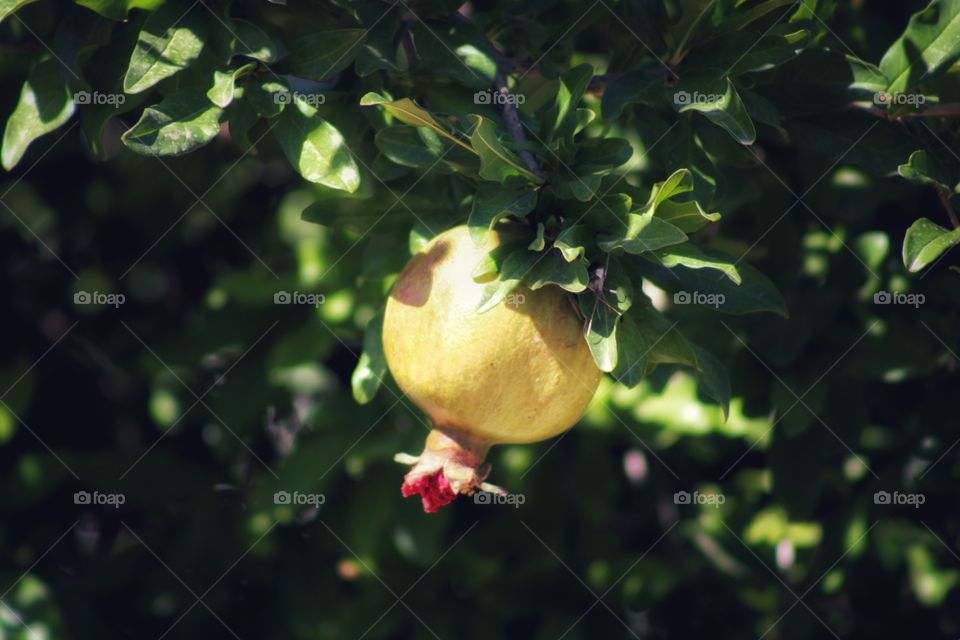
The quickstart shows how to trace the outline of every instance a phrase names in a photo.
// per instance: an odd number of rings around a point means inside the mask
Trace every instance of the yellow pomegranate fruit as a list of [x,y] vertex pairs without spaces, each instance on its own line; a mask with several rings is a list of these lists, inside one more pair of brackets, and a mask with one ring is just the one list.
[[404,497],[420,494],[425,512],[434,512],[461,493],[472,494],[476,489],[505,493],[502,489],[484,482],[491,468],[484,461],[491,444],[528,443],[548,439],[571,427],[581,417],[596,390],[601,376],[582,337],[582,322],[562,289],[551,285],[533,291],[519,286],[510,297],[482,314],[478,313],[485,285],[474,280],[472,275],[489,250],[502,242],[501,233],[491,231],[485,248],[476,247],[465,225],[441,233],[411,259],[398,278],[387,301],[382,334],[386,361],[400,388],[432,419],[433,425],[420,456],[398,455],[396,460],[413,465],[401,486]]

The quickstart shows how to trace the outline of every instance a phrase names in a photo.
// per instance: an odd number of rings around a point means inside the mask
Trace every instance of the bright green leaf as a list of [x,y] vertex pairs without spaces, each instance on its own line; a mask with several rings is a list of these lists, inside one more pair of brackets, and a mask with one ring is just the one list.
[[17,105],[7,121],[3,134],[1,155],[3,167],[9,171],[20,161],[30,144],[38,138],[59,128],[69,120],[75,109],[75,104],[61,74],[60,63],[52,58],[43,58],[32,67],[26,80],[22,87]]
[[933,262],[943,253],[950,248],[960,243],[960,229],[949,230],[942,227],[925,218],[921,218],[912,224],[906,233],[903,246],[903,262],[909,271],[916,272],[921,270]]
[[695,110],[725,130],[740,143],[747,145],[752,144],[756,138],[756,130],[743,102],[729,77],[717,80],[678,81],[673,97],[675,107],[680,114]]
[[473,148],[480,158],[481,163],[480,174],[485,179],[501,183],[512,177],[519,177],[532,182],[542,182],[539,178],[524,167],[520,159],[500,142],[496,135],[496,128],[492,122],[480,116],[476,116],[476,123],[470,141]]
[[601,371],[610,372],[614,371],[618,363],[618,347],[617,332],[619,316],[595,294],[586,294],[578,296],[578,302],[581,312],[585,319],[584,330],[584,337],[594,359],[595,364]]
[[202,95],[184,92],[166,97],[162,102],[145,109],[137,123],[122,135],[122,142],[133,151],[146,155],[181,155],[195,150],[209,143],[220,132],[220,124],[219,120],[222,110],[210,102]]
[[363,341],[363,350],[351,377],[351,385],[354,399],[360,404],[367,404],[373,399],[381,385],[387,372],[387,366],[382,343],[383,312],[381,311],[372,318],[366,328]]
[[921,81],[946,69],[960,57],[960,0],[933,0],[926,8],[912,16],[905,31],[884,54],[879,66],[889,82],[887,91],[893,93],[903,92]]
[[123,81],[124,92],[139,93],[148,89],[158,82],[183,70],[199,57],[204,45],[205,35],[204,24],[199,13],[203,8],[193,8],[184,12],[183,6],[174,3],[163,6],[148,17],[141,30]]
[[734,283],[738,285],[743,281],[736,262],[733,258],[715,252],[711,252],[691,244],[684,244],[667,248],[656,252],[654,260],[658,260],[667,267],[683,266],[692,269],[706,269],[719,270]]
[[360,174],[354,159],[341,134],[336,128],[318,115],[306,116],[298,108],[288,108],[281,115],[277,125],[273,130],[285,154],[292,165],[306,180],[340,190],[353,193],[360,185]]
[[535,262],[522,280],[532,291],[548,285],[556,285],[567,291],[574,293],[579,293],[585,290],[589,281],[589,275],[584,261],[567,262],[559,252],[548,251]]
[[395,101],[391,101],[377,93],[371,92],[364,95],[360,101],[360,106],[381,106],[397,119],[406,124],[417,127],[427,127],[454,142],[470,152],[476,153],[473,148],[451,133],[445,126],[441,125],[431,113],[422,108],[409,98],[403,98]]
[[537,192],[527,188],[507,188],[496,185],[485,185],[479,188],[474,198],[472,207],[468,220],[468,225],[471,237],[477,246],[482,246],[486,243],[489,230],[493,228],[497,221],[507,216],[512,216],[522,219],[535,208],[537,201]]

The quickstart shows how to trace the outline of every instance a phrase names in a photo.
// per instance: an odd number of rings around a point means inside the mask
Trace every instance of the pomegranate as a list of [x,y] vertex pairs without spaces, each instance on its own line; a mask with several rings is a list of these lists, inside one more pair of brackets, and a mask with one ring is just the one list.
[[483,248],[476,247],[465,225],[441,233],[412,258],[398,278],[387,301],[383,327],[383,345],[388,366],[402,391],[430,417],[433,425],[420,456],[398,454],[397,461],[413,465],[403,481],[402,492],[405,497],[420,494],[424,510],[433,513],[460,494],[471,494],[478,489],[505,494],[504,490],[484,482],[491,468],[484,460],[491,445],[503,443],[529,443],[548,439],[570,428],[581,417],[596,390],[601,375],[582,336],[582,322],[562,289],[551,285],[533,291],[520,285],[511,296],[482,314],[477,312],[485,287],[471,275],[488,251],[503,242],[503,232],[491,231]]

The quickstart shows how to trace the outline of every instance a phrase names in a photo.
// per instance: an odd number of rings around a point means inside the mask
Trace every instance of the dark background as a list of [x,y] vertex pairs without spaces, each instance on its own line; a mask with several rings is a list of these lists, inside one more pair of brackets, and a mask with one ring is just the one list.
[[[771,229],[795,199],[763,165],[734,170],[738,204],[725,212],[724,233],[742,251],[761,238],[750,257],[782,290],[792,316],[723,316],[689,308],[670,308],[669,316],[728,365],[734,394],[730,419],[700,397],[689,374],[666,367],[632,391],[606,380],[581,425],[557,441],[494,448],[492,481],[525,496],[520,507],[475,504],[467,497],[433,516],[399,494],[403,468],[391,460],[395,451],[418,452],[425,432],[423,416],[388,383],[371,405],[359,406],[349,390],[365,326],[383,299],[383,282],[365,275],[377,245],[352,248],[357,236],[300,221],[300,212],[316,195],[265,140],[258,154],[244,154],[225,133],[197,154],[163,160],[133,155],[115,141],[108,161],[94,160],[77,128],[63,128],[34,145],[18,169],[0,178],[0,261],[3,326],[0,344],[0,637],[23,638],[487,638],[756,638],[947,638],[960,636],[957,387],[958,308],[954,254],[920,274],[907,274],[899,257],[904,231],[919,214],[947,225],[935,193],[896,178],[874,176],[797,144],[770,139],[759,143],[767,163],[797,195],[816,187]],[[922,3],[840,3],[830,27],[875,62]],[[8,40],[0,54],[0,114],[12,112],[35,47]],[[394,268],[405,259],[407,229],[377,232]],[[272,303],[281,289],[323,293],[320,309]],[[319,510],[274,504],[275,491],[324,494]],[[924,294],[922,306],[874,305],[873,295],[882,290]],[[120,307],[74,304],[76,291],[124,294]],[[120,507],[75,504],[77,491],[123,494]],[[721,493],[722,506],[675,504],[677,491]],[[877,491],[923,496],[921,506],[875,504]],[[23,19],[42,26],[51,9],[39,5],[22,10]],[[589,50],[597,34],[578,34],[575,45]]]

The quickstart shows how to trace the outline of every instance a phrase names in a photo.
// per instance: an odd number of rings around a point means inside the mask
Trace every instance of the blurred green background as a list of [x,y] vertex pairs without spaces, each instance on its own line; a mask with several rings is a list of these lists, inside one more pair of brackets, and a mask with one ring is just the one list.
[[[791,315],[722,316],[697,306],[672,306],[670,293],[648,291],[695,342],[710,348],[729,369],[734,397],[729,418],[700,398],[691,374],[667,366],[630,391],[606,378],[586,416],[574,430],[551,442],[494,448],[492,481],[524,496],[520,506],[476,504],[466,497],[433,516],[399,494],[403,469],[391,456],[421,449],[426,419],[389,381],[372,403],[358,406],[349,389],[366,325],[382,303],[388,279],[407,259],[411,220],[400,216],[354,246],[363,231],[323,227],[300,220],[302,209],[327,194],[305,183],[276,152],[244,154],[225,132],[199,153],[163,160],[131,154],[114,140],[106,162],[93,160],[74,123],[37,144],[16,171],[0,176],[0,252],[4,325],[0,348],[0,638],[444,638],[956,638],[960,633],[957,411],[957,257],[952,254],[924,273],[907,274],[898,255],[905,228],[918,216],[943,217],[935,192],[895,178],[879,178],[805,148],[773,142],[762,148],[766,162],[804,199],[804,206],[764,167],[731,168],[735,186],[725,196],[724,231],[731,251],[746,251],[784,293]],[[920,3],[900,9],[877,3],[856,22],[836,21],[835,28],[876,60]],[[0,47],[0,114],[13,111],[30,55],[13,45]],[[873,304],[882,291],[923,294],[922,305]],[[322,294],[322,305],[274,304],[277,292]],[[275,493],[314,497],[315,505],[276,504]]]

